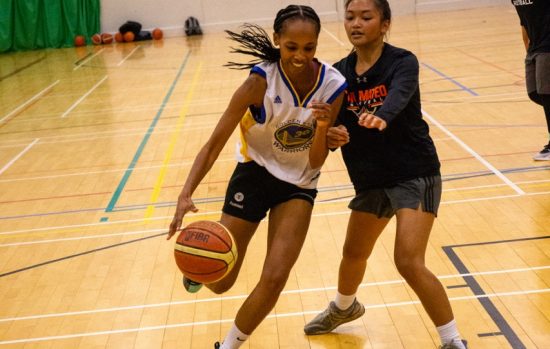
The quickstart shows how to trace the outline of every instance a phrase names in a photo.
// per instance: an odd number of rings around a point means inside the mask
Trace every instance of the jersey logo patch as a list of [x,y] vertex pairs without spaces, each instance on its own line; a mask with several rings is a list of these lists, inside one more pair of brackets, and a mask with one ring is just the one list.
[[276,140],[274,145],[278,148],[284,151],[300,151],[309,148],[314,134],[314,130],[311,125],[306,125],[291,121],[280,126],[276,131],[274,135]]
[[281,97],[277,95],[274,100],[274,103],[279,104],[283,103],[282,102],[281,98],[279,98]]

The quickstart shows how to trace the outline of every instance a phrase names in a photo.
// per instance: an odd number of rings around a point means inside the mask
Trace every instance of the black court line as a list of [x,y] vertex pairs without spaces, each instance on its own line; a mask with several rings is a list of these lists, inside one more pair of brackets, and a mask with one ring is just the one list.
[[461,284],[463,285],[455,285],[447,286],[448,289],[462,288],[469,287],[469,285],[465,284]]
[[[492,319],[499,329],[498,335],[503,335],[507,340],[513,349],[526,349],[526,347],[521,341],[517,335],[491,300],[487,297],[478,297],[478,300]],[[550,238],[550,234],[549,236],[545,236],[495,241],[444,246],[442,248],[457,270],[461,274],[470,274],[470,272],[454,251],[455,248],[495,244],[518,242],[525,241],[546,239]],[[463,276],[463,278],[476,296],[487,295],[473,276]]]
[[113,248],[145,240],[168,234],[165,232],[157,234],[153,235],[135,239],[124,242],[106,246],[75,254],[66,256],[59,258],[50,260],[15,270],[8,272],[0,274],[0,278],[11,275],[21,272],[47,265],[54,263],[89,254]]
[[501,336],[504,334],[500,332],[491,332],[489,333],[482,333],[478,334],[478,337],[482,338],[483,337],[488,337]]
[[1,76],[0,77],[0,81],[2,81],[34,65],[38,63],[46,58],[46,55],[43,55],[43,56],[23,66],[18,68],[11,72],[5,75]]

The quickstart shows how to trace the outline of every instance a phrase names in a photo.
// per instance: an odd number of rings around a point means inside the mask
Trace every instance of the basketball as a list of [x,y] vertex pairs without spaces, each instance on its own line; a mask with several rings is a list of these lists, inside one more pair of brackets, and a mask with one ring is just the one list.
[[222,279],[233,267],[237,258],[237,250],[235,242],[229,230],[221,224],[217,222],[204,220],[194,222],[186,226],[180,233],[175,244],[174,254],[176,263],[181,272],[191,280],[202,283],[211,283]]
[[101,34],[102,43],[107,44],[111,44],[113,41],[113,35],[109,33],[105,33]]
[[100,34],[98,32],[91,37],[91,40],[94,45],[98,45],[102,44],[102,38]]
[[76,35],[74,39],[74,45],[78,47],[83,46],[86,44],[84,36],[80,35]]
[[152,32],[152,36],[154,40],[159,40],[163,38],[163,31],[161,29],[157,28],[155,28]]
[[118,33],[115,33],[114,38],[117,43],[121,43],[124,42],[124,39],[121,33],[120,32],[116,32]]
[[135,36],[134,33],[129,31],[129,32],[124,33],[123,36],[125,42],[130,42],[134,41]]

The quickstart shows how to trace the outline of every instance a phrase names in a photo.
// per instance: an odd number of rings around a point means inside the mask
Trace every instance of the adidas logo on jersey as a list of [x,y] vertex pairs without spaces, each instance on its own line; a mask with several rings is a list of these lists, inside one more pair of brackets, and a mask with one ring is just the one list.
[[274,100],[274,103],[281,104],[282,102],[281,98],[277,95]]

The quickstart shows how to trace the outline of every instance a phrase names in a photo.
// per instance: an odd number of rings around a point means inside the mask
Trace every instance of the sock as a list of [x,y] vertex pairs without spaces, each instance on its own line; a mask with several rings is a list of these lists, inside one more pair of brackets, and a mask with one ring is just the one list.
[[226,336],[225,339],[221,344],[220,349],[236,349],[240,347],[247,339],[250,336],[241,332],[237,327],[235,323],[234,322],[230,330]]
[[335,305],[341,310],[345,310],[349,308],[353,303],[356,297],[356,295],[355,294],[351,295],[344,295],[339,292],[337,292],[335,300]]
[[437,330],[441,339],[442,344],[453,343],[458,349],[466,349],[464,345],[461,340],[460,335],[457,328],[456,322],[454,319],[447,324],[437,327]]

